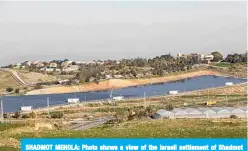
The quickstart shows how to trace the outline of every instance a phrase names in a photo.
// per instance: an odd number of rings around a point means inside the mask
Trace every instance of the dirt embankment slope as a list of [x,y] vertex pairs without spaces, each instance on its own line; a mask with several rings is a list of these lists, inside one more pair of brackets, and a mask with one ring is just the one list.
[[216,72],[211,71],[207,70],[201,70],[203,71],[199,71],[182,74],[178,75],[161,77],[146,79],[113,79],[106,81],[99,82],[99,84],[94,83],[84,84],[77,86],[62,86],[46,88],[27,92],[27,95],[32,95],[49,94],[68,93],[78,92],[82,92],[95,91],[104,90],[112,88],[122,88],[126,87],[142,85],[146,84],[157,83],[173,81],[200,76],[207,75],[221,75]]

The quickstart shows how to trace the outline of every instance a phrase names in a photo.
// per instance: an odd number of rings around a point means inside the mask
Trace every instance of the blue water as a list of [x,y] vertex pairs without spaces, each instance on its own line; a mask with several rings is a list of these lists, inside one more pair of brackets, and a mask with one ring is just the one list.
[[[225,82],[232,82],[235,84],[247,82],[247,79],[241,79],[229,77],[213,76],[199,76],[201,77],[190,78],[183,80],[171,82],[156,84],[145,85],[141,86],[131,87],[113,90],[113,96],[117,96],[121,95],[126,98],[133,97],[143,97],[145,91],[146,96],[163,95],[167,95],[169,91],[175,90],[179,92],[191,91],[201,89],[212,88],[216,87],[225,86]],[[21,106],[33,106],[34,108],[41,107],[45,107],[47,104],[47,97],[49,97],[50,105],[62,104],[66,103],[67,99],[70,97],[75,97],[80,98],[80,101],[88,101],[104,99],[109,99],[111,91],[107,90],[108,91],[86,92],[81,93],[59,94],[44,95],[22,96],[6,96],[2,98],[4,108],[4,112],[14,112],[20,109]]]

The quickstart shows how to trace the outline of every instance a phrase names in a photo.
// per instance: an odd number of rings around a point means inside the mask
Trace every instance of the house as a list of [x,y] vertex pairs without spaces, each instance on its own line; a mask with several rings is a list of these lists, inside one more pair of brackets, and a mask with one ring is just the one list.
[[196,64],[192,65],[193,70],[195,68],[199,68],[200,65],[199,64]]
[[143,78],[144,76],[144,74],[140,74],[140,73],[135,76],[138,78]]
[[104,63],[105,62],[99,61],[97,61],[96,64],[103,65]]
[[62,71],[67,72],[74,72],[79,70],[79,66],[77,65],[72,65],[68,67],[64,67],[62,70]]
[[66,80],[62,80],[56,82],[59,84],[67,84],[71,81],[67,79]]
[[214,56],[211,54],[207,55],[204,55],[204,59],[202,59],[208,61],[209,64],[212,59],[213,61]]
[[107,79],[111,79],[112,78],[111,75],[105,75],[106,80]]
[[50,63],[49,67],[52,68],[57,68],[57,63],[51,62],[53,63]]
[[204,60],[205,55],[204,54],[200,54],[200,59],[203,60]]
[[40,71],[53,72],[54,70],[54,68],[48,68],[44,67],[40,69]]
[[44,68],[40,68],[40,71],[45,71],[47,69],[43,67]]
[[55,70],[52,68],[46,68],[45,71],[48,72],[53,72]]
[[114,78],[120,79],[124,77],[121,75],[114,75]]
[[177,58],[179,58],[183,56],[181,55],[183,54],[179,53],[177,54]]
[[90,80],[90,82],[95,80],[95,78],[94,77],[90,77],[89,82]]
[[24,66],[20,63],[18,63],[14,65],[13,68],[18,69],[22,69],[26,67]]
[[40,68],[45,66],[42,62],[38,62],[36,65],[37,68]]
[[72,64],[73,61],[65,61],[61,63],[62,68],[63,67],[67,67]]
[[183,54],[179,53],[177,54],[177,58],[187,58],[188,55]]
[[55,70],[52,68],[46,68],[46,70],[44,71],[49,72],[53,72]]
[[14,64],[17,66],[22,66],[22,63],[16,63],[18,64]]
[[204,58],[206,60],[210,60],[208,61],[213,60],[214,56],[211,54],[207,55],[205,55]]
[[40,61],[32,61],[31,64],[37,65]]
[[56,72],[61,72],[61,69],[56,68],[55,71]]
[[79,65],[80,64],[86,64],[86,62],[84,61],[75,61],[75,63]]
[[32,62],[31,64],[31,61],[26,61],[22,64],[26,66],[31,66]]

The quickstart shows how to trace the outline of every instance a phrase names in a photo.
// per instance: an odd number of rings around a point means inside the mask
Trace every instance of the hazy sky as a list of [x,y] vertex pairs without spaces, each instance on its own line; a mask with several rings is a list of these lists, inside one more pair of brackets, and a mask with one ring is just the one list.
[[246,40],[247,29],[246,2],[198,2],[194,1],[190,2],[172,2],[166,1],[154,2],[149,2],[0,2],[0,65],[11,63],[21,62],[27,60],[42,60],[63,59],[65,58],[77,60],[108,59],[116,59],[136,57],[151,57],[164,54],[171,52],[172,54],[197,52],[200,53],[210,53],[211,51],[218,50],[225,54],[233,52],[245,52],[247,39]]

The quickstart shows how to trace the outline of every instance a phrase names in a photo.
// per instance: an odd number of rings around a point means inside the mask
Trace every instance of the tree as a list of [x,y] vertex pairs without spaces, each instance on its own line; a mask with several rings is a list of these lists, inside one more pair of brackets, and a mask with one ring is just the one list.
[[163,69],[159,68],[157,71],[157,74],[161,76],[165,75],[164,74],[164,73]]
[[225,59],[226,62],[234,63],[247,62],[247,54],[246,53],[244,54],[240,54],[236,53],[234,54],[228,54],[226,58]]
[[137,72],[133,69],[132,68],[131,73],[135,78],[137,76]]
[[34,87],[34,89],[42,89],[42,85],[38,84],[37,83]]
[[52,119],[53,117],[54,119],[57,118],[62,118],[63,117],[63,113],[59,112],[53,112],[50,114]]
[[214,57],[212,61],[217,62],[223,60],[223,58],[222,54],[217,51],[211,53]]
[[7,88],[6,89],[7,92],[12,92],[13,90],[13,88],[9,87]]
[[14,116],[12,117],[15,118],[19,118],[21,116],[20,112],[15,112]]
[[36,116],[36,114],[32,111],[33,112],[29,113],[28,117],[33,118],[37,117]]
[[15,93],[17,93],[17,95],[20,91],[20,89],[18,87],[16,90],[15,88]]
[[166,107],[166,110],[170,111],[174,109],[172,105],[170,104],[169,103]]

